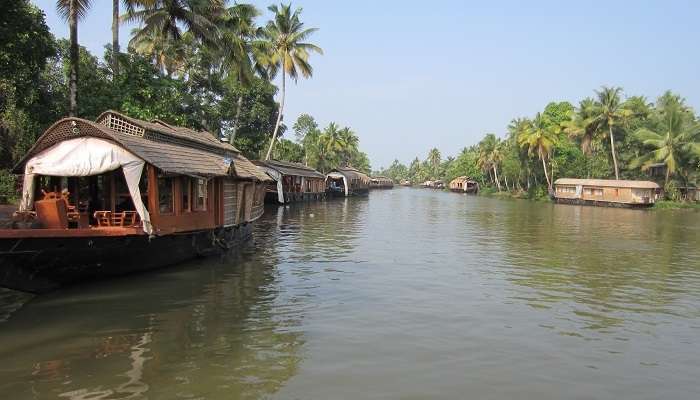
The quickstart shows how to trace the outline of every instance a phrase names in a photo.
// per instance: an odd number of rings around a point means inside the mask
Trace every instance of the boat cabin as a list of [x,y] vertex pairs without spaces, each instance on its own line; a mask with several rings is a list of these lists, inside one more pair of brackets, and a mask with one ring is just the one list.
[[454,192],[467,193],[477,193],[479,189],[479,184],[475,181],[466,176],[461,176],[452,180],[449,184],[449,189]]
[[210,133],[169,125],[160,121],[151,122],[134,119],[113,111],[107,111],[94,122],[78,118],[65,118],[52,125],[37,141],[14,171],[24,175],[23,190],[19,210],[15,215],[14,229],[0,231],[0,236],[89,235],[143,234],[158,235],[235,226],[255,220],[262,214],[264,187],[269,178],[232,146],[219,141]]
[[371,177],[370,180],[370,189],[390,189],[394,187],[394,183],[392,179],[387,177],[381,176],[377,176],[375,177]]
[[325,175],[313,169],[302,164],[283,161],[270,160],[266,161],[254,161],[252,162],[270,176],[273,180],[267,184],[266,193],[266,200],[273,202],[282,204],[296,201],[311,200],[319,200],[325,198]]
[[590,179],[582,179],[560,178],[554,182],[554,197],[557,202],[565,203],[599,205],[641,207],[654,205],[661,187],[657,184],[649,181]]
[[329,194],[333,196],[342,196],[365,195],[369,192],[370,179],[367,175],[351,167],[339,167],[326,174],[326,189]]

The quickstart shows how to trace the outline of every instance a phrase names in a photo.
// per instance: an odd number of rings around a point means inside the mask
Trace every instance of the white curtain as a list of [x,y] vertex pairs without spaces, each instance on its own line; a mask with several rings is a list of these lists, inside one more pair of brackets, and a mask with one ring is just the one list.
[[34,200],[35,175],[59,176],[64,177],[79,177],[96,175],[122,168],[129,191],[136,210],[142,222],[143,230],[150,235],[152,234],[152,227],[149,214],[142,200],[139,187],[139,183],[144,167],[144,161],[116,144],[105,140],[92,137],[82,137],[61,142],[41,152],[26,162],[22,200],[20,204],[20,211],[26,211],[32,208]]

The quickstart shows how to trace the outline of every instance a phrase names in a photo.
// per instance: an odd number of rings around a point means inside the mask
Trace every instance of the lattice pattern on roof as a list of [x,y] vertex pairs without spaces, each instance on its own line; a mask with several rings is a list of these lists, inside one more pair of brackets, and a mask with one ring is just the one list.
[[142,128],[129,122],[118,116],[108,113],[98,122],[116,131],[135,136],[142,137],[144,136],[145,130]]

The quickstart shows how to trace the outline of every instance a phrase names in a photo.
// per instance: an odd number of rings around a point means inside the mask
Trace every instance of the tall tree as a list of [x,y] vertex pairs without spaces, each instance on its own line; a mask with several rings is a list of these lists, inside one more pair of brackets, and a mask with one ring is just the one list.
[[596,106],[595,101],[591,98],[586,98],[580,102],[578,107],[573,114],[571,119],[562,123],[563,131],[572,139],[578,140],[582,151],[586,156],[590,156],[592,152],[593,144],[597,129],[596,123]]
[[438,178],[438,170],[440,166],[441,160],[441,155],[440,151],[436,148],[432,148],[429,152],[427,158],[428,165],[430,166],[431,178],[436,179]]
[[622,89],[618,87],[609,87],[603,86],[600,91],[596,91],[597,99],[595,106],[593,123],[597,126],[598,130],[609,137],[614,170],[616,179],[619,179],[619,169],[616,152],[615,145],[614,131],[616,127],[620,127],[630,114],[628,110],[623,107],[621,99]]
[[[259,30],[255,23],[255,18],[261,13],[251,4],[235,4],[224,11],[216,21],[221,33],[221,44],[219,50],[226,66],[229,76],[236,80],[238,84],[244,87],[248,86],[252,80],[253,76],[254,57],[259,54],[254,48],[254,42]],[[233,144],[239,127],[243,101],[243,90],[237,99],[235,117],[228,141]]]
[[58,11],[65,20],[68,21],[70,41],[69,56],[70,65],[69,70],[69,116],[77,116],[77,110],[78,94],[77,85],[79,70],[79,55],[78,32],[78,21],[85,16],[91,5],[91,0],[57,0],[56,6]]
[[542,114],[537,113],[528,129],[521,133],[518,139],[520,146],[527,149],[530,155],[536,154],[541,161],[545,177],[549,190],[552,191],[552,184],[547,169],[547,161],[551,154],[552,149],[557,142],[559,128],[556,124],[552,124]]
[[120,9],[120,0],[113,0],[112,15],[112,59],[111,61],[112,65],[112,69],[114,77],[118,76],[119,70],[118,55],[120,51],[119,40]]
[[310,52],[323,53],[321,48],[305,41],[318,29],[314,28],[305,28],[300,19],[301,8],[291,11],[291,4],[285,5],[280,3],[280,7],[273,5],[267,8],[275,14],[273,20],[269,21],[262,33],[268,53],[266,63],[273,76],[275,71],[281,69],[282,74],[281,99],[277,119],[266,158],[269,159],[278,134],[285,104],[286,86],[286,79],[287,75],[296,82],[299,74],[307,78],[313,75],[313,69],[308,61]]
[[642,170],[646,170],[655,163],[662,163],[666,166],[665,187],[669,182],[670,176],[683,171],[683,166],[689,163],[689,161],[700,157],[700,127],[696,121],[692,112],[679,101],[659,101],[661,105],[656,129],[640,128],[633,135],[652,151],[633,160],[630,167],[635,168],[640,166]]

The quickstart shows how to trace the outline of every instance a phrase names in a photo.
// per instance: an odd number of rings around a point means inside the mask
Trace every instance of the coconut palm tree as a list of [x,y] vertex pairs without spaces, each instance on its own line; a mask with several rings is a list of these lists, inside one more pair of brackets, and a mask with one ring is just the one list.
[[547,118],[540,113],[537,113],[529,128],[522,132],[518,138],[518,142],[521,147],[528,150],[528,154],[532,155],[536,154],[541,161],[549,190],[552,191],[552,183],[548,174],[546,161],[549,159],[552,149],[557,142],[558,134],[560,129],[556,124],[552,124]]
[[694,158],[700,157],[700,127],[694,118],[693,113],[683,106],[680,102],[669,101],[663,102],[660,112],[660,119],[655,130],[644,128],[639,129],[635,132],[634,136],[652,151],[632,161],[630,167],[635,168],[640,167],[644,171],[656,163],[662,163],[666,166],[665,187],[669,182],[670,176],[682,171],[684,165]]
[[562,124],[563,131],[572,139],[579,140],[581,149],[585,156],[589,156],[592,154],[593,144],[597,131],[597,127],[595,123],[596,111],[596,106],[595,101],[591,98],[584,98],[579,104],[579,106],[572,115],[570,120],[564,121]]
[[492,133],[486,135],[478,145],[479,149],[477,164],[479,168],[486,172],[491,176],[493,172],[492,178],[499,191],[501,190],[500,180],[498,176],[498,167],[503,158],[503,154],[501,146],[501,141]]
[[142,36],[158,36],[175,41],[180,40],[183,34],[182,26],[186,32],[190,32],[196,39],[213,45],[219,42],[219,31],[213,20],[225,11],[225,0],[134,0],[128,5],[126,14],[120,18],[123,22],[136,23],[142,26],[135,31],[129,45],[134,45],[142,40]]
[[286,86],[286,79],[287,75],[296,82],[299,74],[307,78],[313,75],[313,69],[308,61],[310,52],[323,53],[321,48],[305,41],[318,29],[314,28],[305,28],[300,19],[301,8],[291,11],[291,4],[285,5],[280,3],[280,7],[273,5],[267,8],[274,13],[274,19],[269,21],[261,33],[264,41],[268,56],[265,62],[273,77],[275,72],[281,68],[282,74],[281,99],[276,122],[266,159],[269,159],[278,134],[285,104]]
[[354,155],[358,153],[359,139],[355,133],[348,127],[343,127],[345,128],[340,129],[339,134],[344,147],[341,153],[341,161],[344,163],[349,164],[351,161]]
[[616,180],[619,179],[619,170],[615,147],[614,131],[615,127],[621,126],[630,116],[630,111],[624,108],[621,99],[622,89],[618,87],[609,87],[603,86],[600,91],[596,91],[597,99],[593,112],[593,117],[592,121],[597,128],[598,132],[605,134],[609,137],[612,157]]
[[432,178],[437,178],[439,174],[438,175],[438,170],[440,166],[441,160],[441,155],[440,151],[436,148],[432,148],[429,152],[427,158],[427,162],[431,169]]
[[79,55],[78,32],[78,21],[84,17],[92,4],[92,0],[57,0],[56,6],[59,13],[69,23],[69,43],[69,116],[77,116],[77,104],[78,98],[77,85],[79,70]]
[[518,139],[523,132],[530,128],[531,122],[528,118],[517,118],[512,120],[508,127],[508,139],[517,150],[518,157],[520,164],[520,170],[526,172],[526,183],[528,190],[530,187],[530,181],[531,169],[529,153],[518,145]]
[[[258,29],[255,23],[255,18],[261,14],[252,4],[235,4],[219,17],[216,22],[221,32],[221,42],[220,51],[229,75],[234,77],[243,86],[249,85],[253,78],[254,72],[254,65],[258,64],[254,58],[260,54],[254,47]],[[230,144],[234,143],[239,124],[243,100],[242,90],[237,99],[235,118],[229,137]]]

